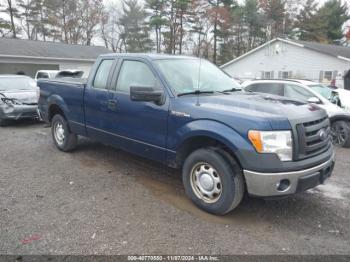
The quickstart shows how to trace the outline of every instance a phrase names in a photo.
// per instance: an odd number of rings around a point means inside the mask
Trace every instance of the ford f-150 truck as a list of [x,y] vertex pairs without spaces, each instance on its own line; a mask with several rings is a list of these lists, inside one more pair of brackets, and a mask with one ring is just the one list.
[[38,84],[41,90],[39,109],[42,118],[51,125],[53,140],[59,150],[72,151],[77,146],[77,136],[85,136],[175,168],[182,168],[182,177],[186,194],[198,207],[215,214],[225,214],[238,206],[245,192],[252,196],[265,197],[275,197],[284,196],[307,190],[321,184],[331,175],[334,164],[334,155],[331,143],[329,123],[326,112],[316,105],[299,102],[276,96],[241,92],[238,84],[214,65],[203,59],[179,56],[136,54],[110,54],[99,56],[86,83],[54,80],[39,80]]

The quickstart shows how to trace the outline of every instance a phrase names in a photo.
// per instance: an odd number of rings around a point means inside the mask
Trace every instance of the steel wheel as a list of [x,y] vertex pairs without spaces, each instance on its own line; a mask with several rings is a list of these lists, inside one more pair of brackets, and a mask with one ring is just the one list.
[[201,199],[205,202],[211,204],[216,202],[220,199],[222,191],[222,184],[220,176],[218,173],[210,164],[202,162],[195,165],[192,169],[190,176],[190,180],[192,189],[196,196]]
[[63,124],[59,122],[56,122],[54,128],[54,136],[56,141],[58,145],[62,146],[64,144],[65,138],[65,132],[63,126]]

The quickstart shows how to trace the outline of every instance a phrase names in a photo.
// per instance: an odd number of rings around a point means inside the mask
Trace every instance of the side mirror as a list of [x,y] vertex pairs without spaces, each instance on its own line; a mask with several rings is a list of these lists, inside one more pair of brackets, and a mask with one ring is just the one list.
[[161,90],[156,90],[155,91],[153,87],[139,86],[131,86],[130,89],[130,97],[132,101],[152,102],[154,102],[157,104],[163,104],[164,102],[164,92]]
[[307,102],[310,103],[318,104],[322,104],[322,102],[319,98],[315,97],[312,97],[308,99]]

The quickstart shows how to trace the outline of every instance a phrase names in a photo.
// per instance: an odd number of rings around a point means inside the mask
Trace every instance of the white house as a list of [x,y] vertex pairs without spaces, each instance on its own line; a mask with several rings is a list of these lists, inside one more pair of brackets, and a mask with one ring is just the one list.
[[350,89],[350,47],[323,44],[310,42],[290,40],[276,38],[227,63],[222,65],[222,69],[232,76],[243,80],[252,79],[272,79],[295,78],[307,79],[315,81],[323,82],[328,84],[335,81],[335,84],[340,87],[344,87],[345,81],[345,88]]
[[53,42],[33,41],[16,39],[0,38],[0,74],[14,74],[23,73],[34,78],[36,72],[39,70],[52,70],[75,69],[84,71],[84,77],[87,76],[95,60],[100,54],[109,53],[110,51],[104,47],[97,46],[70,45],[65,43]]

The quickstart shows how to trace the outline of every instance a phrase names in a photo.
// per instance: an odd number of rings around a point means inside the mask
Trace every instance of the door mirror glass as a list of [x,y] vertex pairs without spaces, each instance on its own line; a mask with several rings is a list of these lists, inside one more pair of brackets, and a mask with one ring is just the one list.
[[130,89],[130,99],[133,101],[154,102],[157,104],[163,104],[164,102],[164,94],[162,90],[156,89],[154,87],[146,86],[131,86]]
[[318,104],[322,104],[321,100],[319,98],[315,97],[312,97],[308,99],[307,102],[310,103]]

